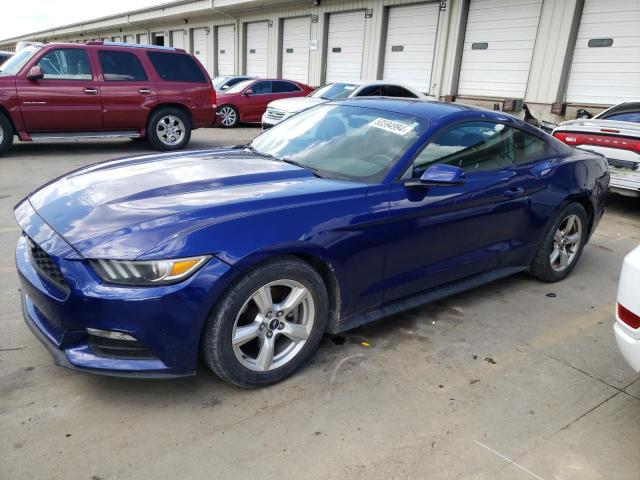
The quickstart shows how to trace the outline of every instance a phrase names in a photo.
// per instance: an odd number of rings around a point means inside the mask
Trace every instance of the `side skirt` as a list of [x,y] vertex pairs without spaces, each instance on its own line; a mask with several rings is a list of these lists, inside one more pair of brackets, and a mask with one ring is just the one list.
[[338,324],[336,329],[327,333],[334,334],[340,333],[398,313],[413,308],[468,290],[514,274],[526,270],[528,267],[508,267],[487,272],[444,285],[413,296],[402,299],[383,306],[374,310],[363,313],[359,313],[342,319]]

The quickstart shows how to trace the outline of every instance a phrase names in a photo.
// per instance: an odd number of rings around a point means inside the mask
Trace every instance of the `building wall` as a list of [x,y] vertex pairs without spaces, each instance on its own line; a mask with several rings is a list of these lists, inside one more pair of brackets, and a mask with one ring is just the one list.
[[[320,85],[325,79],[326,38],[330,13],[361,10],[364,17],[366,9],[370,13],[365,20],[365,43],[362,62],[362,80],[381,78],[385,31],[385,16],[390,6],[425,2],[411,0],[321,0],[316,7],[311,0],[182,0],[169,5],[132,12],[7,40],[0,43],[0,50],[13,49],[17,40],[58,41],[84,42],[88,40],[146,33],[150,40],[152,32],[163,32],[167,43],[170,31],[182,29],[185,33],[185,46],[192,51],[192,33],[195,28],[208,29],[208,64],[212,75],[217,74],[215,66],[215,30],[217,26],[235,24],[235,73],[244,73],[246,62],[245,48],[247,23],[258,21],[269,21],[268,75],[275,78],[281,71],[282,54],[281,49],[282,19],[290,17],[312,16],[311,39],[318,44],[318,49],[310,51],[309,66],[309,84]],[[551,114],[551,104],[563,101],[577,25],[584,0],[544,0],[524,100],[529,103],[538,118],[556,122],[563,120],[564,116]],[[441,0],[430,90],[431,94],[441,99],[456,94],[468,8],[471,1],[509,2],[513,0]],[[501,106],[504,99],[491,97],[465,97],[456,100],[492,108],[496,103]],[[579,105],[571,105],[567,110],[566,116],[571,119]]]

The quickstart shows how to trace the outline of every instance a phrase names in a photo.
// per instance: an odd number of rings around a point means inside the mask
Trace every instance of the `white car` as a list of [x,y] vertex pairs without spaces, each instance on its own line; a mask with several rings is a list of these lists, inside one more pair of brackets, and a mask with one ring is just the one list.
[[343,82],[331,83],[318,88],[305,97],[300,97],[276,100],[270,103],[262,117],[262,129],[271,127],[292,115],[321,103],[353,97],[368,96],[377,96],[411,98],[422,99],[431,98],[408,86],[397,82],[376,81],[368,82]]
[[610,108],[590,119],[577,119],[561,123],[553,132],[554,136],[570,146],[599,153],[605,156],[609,162],[611,179],[609,187],[611,191],[627,196],[640,197],[640,102],[625,102]]
[[640,373],[640,245],[625,257],[621,273],[617,299],[616,316],[614,327],[615,338],[622,355],[635,371]]

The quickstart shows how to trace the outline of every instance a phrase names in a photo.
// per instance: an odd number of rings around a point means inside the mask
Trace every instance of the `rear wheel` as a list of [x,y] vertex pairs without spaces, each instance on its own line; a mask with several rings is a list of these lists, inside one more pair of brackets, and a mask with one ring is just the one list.
[[231,128],[236,127],[239,123],[239,112],[234,106],[230,105],[223,105],[218,109],[218,113],[221,119],[221,125],[225,128]]
[[258,267],[236,282],[211,314],[204,329],[202,351],[206,364],[224,381],[245,388],[251,388],[268,385],[281,381],[303,365],[317,349],[328,322],[328,296],[321,277],[310,265],[293,257],[284,257]]
[[174,108],[162,108],[154,113],[149,120],[147,131],[147,138],[152,147],[158,150],[169,151],[182,149],[188,144],[191,134],[191,124],[187,115],[181,110]]
[[0,155],[6,153],[10,148],[13,142],[14,133],[12,125],[10,121],[2,114],[0,114]]
[[534,277],[547,282],[554,282],[566,278],[575,266],[581,254],[588,235],[588,216],[584,208],[579,203],[572,203],[563,208],[556,218],[547,232],[531,265],[530,272]]

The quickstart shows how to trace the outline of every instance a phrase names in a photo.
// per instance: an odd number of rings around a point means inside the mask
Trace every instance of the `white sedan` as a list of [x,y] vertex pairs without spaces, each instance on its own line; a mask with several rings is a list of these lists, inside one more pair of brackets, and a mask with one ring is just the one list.
[[271,127],[292,115],[321,103],[354,97],[371,96],[397,97],[423,99],[429,98],[413,88],[401,83],[382,81],[372,81],[368,82],[343,82],[331,83],[318,88],[305,97],[299,97],[276,100],[270,103],[262,117],[262,129]]
[[616,318],[614,326],[615,337],[619,348],[623,356],[635,371],[640,373],[640,245],[625,257],[621,273],[617,299]]

